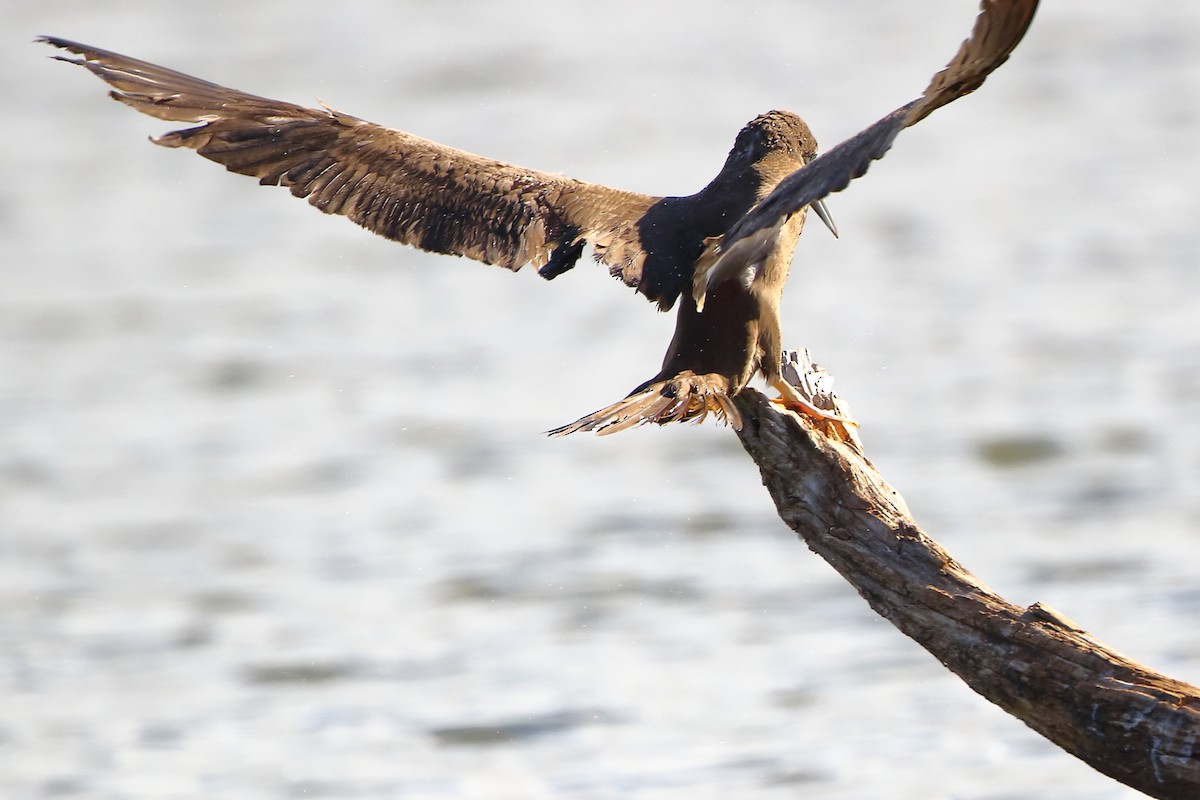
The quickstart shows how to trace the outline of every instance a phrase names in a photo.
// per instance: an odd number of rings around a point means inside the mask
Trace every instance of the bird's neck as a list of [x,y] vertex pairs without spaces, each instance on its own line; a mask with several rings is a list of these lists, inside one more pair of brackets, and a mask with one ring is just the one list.
[[720,212],[724,216],[735,218],[743,214],[756,204],[765,193],[763,176],[751,165],[726,164],[720,173],[706,186],[693,196],[701,206]]

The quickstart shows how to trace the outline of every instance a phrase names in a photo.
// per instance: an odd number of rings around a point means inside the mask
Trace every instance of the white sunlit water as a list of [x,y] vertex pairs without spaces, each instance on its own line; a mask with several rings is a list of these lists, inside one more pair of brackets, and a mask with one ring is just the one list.
[[[363,3],[49,3],[1,7],[7,121],[0,129],[0,608],[0,780],[5,797],[218,798],[900,798],[1120,800],[1139,796],[1064,754],[976,695],[880,618],[782,525],[731,431],[711,425],[549,441],[540,432],[611,402],[656,370],[673,324],[588,263],[552,282],[398,247],[195,157],[146,145],[164,126],[106,100],[100,83],[29,40],[47,32],[126,52],[260,94],[314,101],[505,160],[654,194],[690,193],[712,177],[743,122],[774,106],[801,112],[828,146],[917,94],[969,30],[975,4],[783,3]],[[892,154],[830,205],[844,236],[837,242],[814,226],[802,240],[785,307],[785,335],[830,368],[861,422],[869,454],[929,532],[993,588],[1018,603],[1047,602],[1120,651],[1182,680],[1199,681],[1200,293],[1199,249],[1200,7],[1161,0],[1140,3],[1046,3],[1025,43],[983,89],[902,135]]]

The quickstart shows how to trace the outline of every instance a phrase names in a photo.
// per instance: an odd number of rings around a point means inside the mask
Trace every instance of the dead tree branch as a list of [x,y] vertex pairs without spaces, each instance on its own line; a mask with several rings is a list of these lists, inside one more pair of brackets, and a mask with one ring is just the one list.
[[759,393],[745,390],[736,400],[745,421],[738,437],[757,465],[782,519],[815,551],[853,585],[873,609],[930,652],[974,690],[1100,772],[1158,799],[1195,800],[1200,794],[1200,689],[1157,673],[1113,651],[1052,609],[1040,604],[1020,608],[992,592],[917,527],[900,496],[853,447],[814,430],[812,421],[774,407]]

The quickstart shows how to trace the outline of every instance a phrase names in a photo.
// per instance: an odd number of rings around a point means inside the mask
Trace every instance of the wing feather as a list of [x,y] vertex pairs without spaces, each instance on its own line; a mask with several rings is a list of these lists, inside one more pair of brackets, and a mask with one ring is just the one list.
[[710,243],[698,264],[693,294],[702,299],[708,271],[725,268],[732,263],[751,263],[772,247],[775,236],[790,215],[829,194],[845,189],[851,181],[865,174],[871,162],[884,156],[901,130],[918,122],[940,107],[977,89],[991,72],[1006,61],[1029,27],[1037,7],[1038,0],[983,0],[972,31],[946,68],[936,74],[920,97],[897,109],[854,136],[822,154],[780,182],[773,192],[732,226],[721,238]]
[[256,177],[262,185],[281,185],[325,213],[344,215],[363,227],[395,241],[435,252],[458,255],[516,270],[530,263],[549,279],[572,267],[586,241],[614,274],[632,274],[645,258],[633,221],[661,198],[615,189],[488,159],[401,131],[380,126],[327,107],[311,108],[245,93],[119,54],[51,36],[39,40],[81,56],[59,59],[84,66],[112,87],[111,97],[146,114],[166,120],[199,124],[153,138],[158,145],[191,149],[234,172]]

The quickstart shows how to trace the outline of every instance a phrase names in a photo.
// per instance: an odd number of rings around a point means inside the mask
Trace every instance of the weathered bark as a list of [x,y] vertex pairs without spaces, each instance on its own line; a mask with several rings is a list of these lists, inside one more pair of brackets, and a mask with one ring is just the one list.
[[806,418],[775,408],[758,392],[744,391],[736,401],[746,421],[738,437],[756,463],[784,521],[859,591],[873,609],[915,640],[977,692],[1070,753],[1110,777],[1154,797],[1187,800],[1200,797],[1200,689],[1156,673],[1106,647],[1070,621],[1040,603],[1023,609],[994,594],[916,526],[900,496],[851,445],[829,439]]

